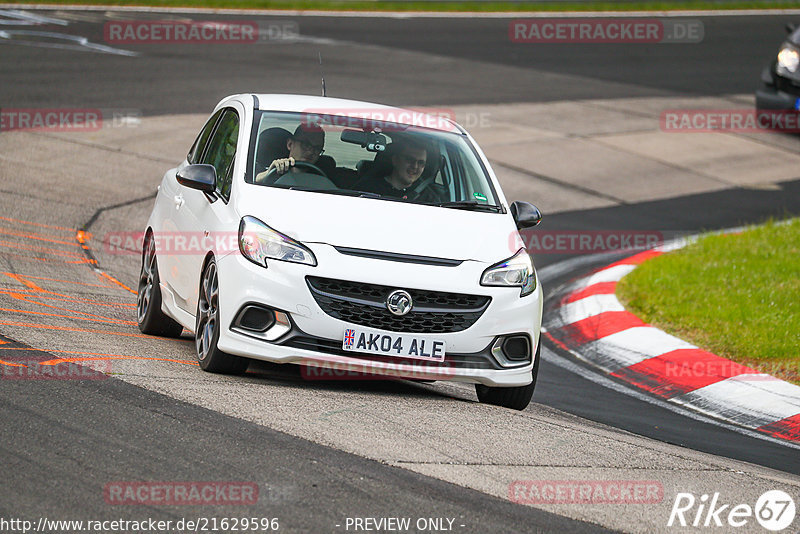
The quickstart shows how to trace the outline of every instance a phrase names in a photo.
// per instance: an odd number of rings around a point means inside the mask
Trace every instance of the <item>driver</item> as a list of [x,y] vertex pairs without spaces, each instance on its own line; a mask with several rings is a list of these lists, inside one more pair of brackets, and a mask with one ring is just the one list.
[[403,138],[396,139],[392,146],[394,150],[391,158],[392,170],[389,175],[370,182],[364,185],[364,190],[386,196],[416,201],[424,203],[432,203],[441,202],[445,200],[430,187],[425,187],[420,191],[415,191],[415,186],[425,170],[427,162],[428,152],[424,144],[413,139]]
[[324,150],[325,133],[317,124],[299,124],[294,133],[286,142],[289,153],[288,157],[274,160],[266,171],[258,174],[255,179],[256,183],[261,183],[274,168],[278,177],[283,175],[287,172],[303,172],[294,168],[296,162],[306,162],[315,165]]

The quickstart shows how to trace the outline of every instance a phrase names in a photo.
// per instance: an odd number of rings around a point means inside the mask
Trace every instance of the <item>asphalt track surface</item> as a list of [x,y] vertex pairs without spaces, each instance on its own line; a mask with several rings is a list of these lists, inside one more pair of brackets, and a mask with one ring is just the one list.
[[[509,19],[455,18],[398,18],[253,17],[213,15],[213,20],[257,21],[266,27],[271,23],[293,23],[305,41],[289,46],[277,40],[255,45],[226,44],[217,46],[143,44],[114,46],[143,54],[137,58],[95,53],[70,53],[26,46],[3,46],[0,101],[16,106],[81,106],[99,108],[134,108],[145,115],[206,112],[224,95],[242,92],[320,94],[318,53],[322,52],[328,95],[400,105],[417,105],[532,102],[679,94],[704,95],[751,93],[757,87],[760,71],[785,37],[784,23],[800,18],[785,16],[702,17],[705,36],[700,44],[602,44],[521,44],[509,42]],[[84,36],[94,43],[104,44],[102,15],[96,22],[71,21],[68,28],[51,25],[40,26],[40,30]],[[165,19],[164,15],[136,14],[137,19]],[[42,42],[60,43],[56,38],[39,38]]]
[[[294,45],[204,47],[119,46],[143,53],[137,58],[15,45],[0,46],[0,105],[14,108],[74,106],[137,110],[144,115],[208,112],[222,95],[243,91],[316,93],[319,83],[316,53],[322,49],[330,94],[397,104],[445,104],[547,101],[674,94],[711,95],[749,92],[755,88],[761,67],[780,42],[787,17],[703,17],[707,35],[702,45],[637,46],[515,45],[507,41],[507,19],[327,19],[323,17],[299,18],[300,31],[317,39]],[[357,510],[363,515],[413,515],[434,500],[440,516],[469,517],[469,531],[571,531],[597,528],[328,448],[110,379],[66,385],[62,382],[5,382],[0,399],[3,420],[12,422],[11,436],[0,445],[7,464],[5,486],[25,489],[15,494],[4,490],[3,515],[66,515],[73,505],[85,506],[107,479],[190,479],[200,469],[208,479],[268,480],[275,485],[275,497],[250,513],[289,516],[297,529],[313,531],[334,530],[330,518],[344,510]],[[692,423],[669,411],[614,392],[544,361],[534,401],[641,435],[798,474],[800,469],[796,451],[706,424]],[[800,182],[791,182],[778,191],[734,190],[610,208],[557,214],[546,218],[542,229],[655,229],[687,232],[727,227],[800,212]],[[102,25],[77,21],[59,30],[102,42]],[[87,478],[82,463],[106,466]],[[581,273],[573,270],[549,281],[553,285]],[[539,269],[563,258],[539,257]],[[32,388],[49,388],[50,396],[32,395]],[[326,39],[364,46],[337,47]]]
[[[138,58],[20,46],[4,46],[1,60],[4,82],[0,88],[0,102],[13,102],[13,107],[72,106],[138,110],[143,114],[206,112],[224,95],[254,88],[264,92],[315,92],[319,86],[318,50],[324,53],[326,83],[330,94],[407,105],[565,100],[674,94],[709,95],[749,92],[756,86],[759,70],[784,36],[785,16],[702,17],[706,36],[701,44],[640,45],[531,45],[511,43],[508,38],[508,19],[455,18],[374,18],[267,17],[266,22],[296,21],[300,34],[315,38],[291,46],[284,44],[198,46],[114,45],[144,54]],[[542,229],[649,229],[687,232],[729,227],[800,212],[800,196],[795,183],[780,192],[756,192],[745,189],[611,208],[562,213],[545,217]],[[787,449],[760,443],[756,448],[750,439],[709,428],[702,432],[682,426],[680,417],[666,413],[654,416],[652,407],[627,399],[632,405],[615,409],[617,395],[589,383],[570,388],[576,378],[563,369],[546,368],[535,400],[589,418],[660,439],[781,469],[800,471],[800,462],[787,462]],[[487,79],[480,70],[467,70],[458,61],[508,65],[508,80]],[[103,43],[102,24],[75,21],[64,31],[85,36],[92,42]],[[436,57],[423,73],[414,65],[426,60],[405,50]],[[563,258],[546,254],[536,259],[540,268]],[[519,84],[520,70],[548,75],[532,76]],[[328,41],[364,44],[359,48],[334,46]],[[216,16],[212,20],[248,20],[252,18]],[[136,14],[136,19],[160,19],[164,16]],[[399,50],[395,55],[387,53],[387,47]]]
[[[101,517],[108,513],[108,505],[98,497],[109,480],[194,480],[201,471],[205,480],[258,481],[259,497],[257,504],[228,507],[231,517],[280,518],[281,528],[294,532],[326,532],[342,530],[344,511],[354,511],[365,517],[418,517],[421,510],[432,510],[440,517],[455,518],[454,529],[464,532],[544,531],[595,532],[603,529],[499,499],[401,469],[380,464],[192,405],[113,379],[78,381],[16,381],[3,385],[0,401],[0,417],[13,424],[0,449],[4,462],[4,486],[18,491],[5,491],[0,510],[2,517],[47,517],[54,519]],[[152,506],[150,516],[176,522],[187,515],[181,507]],[[141,520],[147,509],[121,506],[114,511],[114,519]],[[42,358],[41,353],[33,352],[21,358]]]

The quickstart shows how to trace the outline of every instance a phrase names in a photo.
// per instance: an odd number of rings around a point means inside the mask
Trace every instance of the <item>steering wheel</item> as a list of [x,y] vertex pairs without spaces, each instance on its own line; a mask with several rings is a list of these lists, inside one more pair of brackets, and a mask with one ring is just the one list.
[[[305,168],[309,170],[314,174],[316,174],[326,178],[328,178],[326,173],[321,169],[315,165],[307,162],[301,161],[295,161],[293,167],[298,168]],[[274,176],[277,172],[277,168],[273,167],[267,174],[262,181],[268,184],[272,184],[280,178]]]
[[408,200],[417,200],[428,187],[430,185],[435,181],[436,175],[434,174],[422,179],[418,180],[411,188],[411,194],[408,195]]

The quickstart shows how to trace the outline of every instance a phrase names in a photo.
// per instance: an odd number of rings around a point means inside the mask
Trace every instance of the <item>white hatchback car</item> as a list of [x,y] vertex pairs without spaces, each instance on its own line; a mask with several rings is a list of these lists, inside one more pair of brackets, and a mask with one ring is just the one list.
[[522,245],[518,230],[536,225],[542,217],[536,206],[522,202],[507,203],[488,161],[469,134],[452,121],[437,115],[368,103],[322,97],[242,94],[222,99],[198,135],[185,160],[164,175],[145,233],[137,305],[138,324],[143,333],[178,337],[184,327],[194,332],[199,366],[208,372],[244,372],[250,359],[303,365],[305,370],[348,370],[371,376],[475,383],[479,401],[522,410],[531,402],[539,364],[542,294],[532,260]]

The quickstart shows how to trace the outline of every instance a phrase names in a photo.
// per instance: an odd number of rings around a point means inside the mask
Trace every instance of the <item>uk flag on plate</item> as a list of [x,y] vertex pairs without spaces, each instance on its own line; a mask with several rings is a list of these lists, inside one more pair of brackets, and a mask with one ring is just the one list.
[[345,348],[350,349],[353,345],[355,341],[355,331],[349,328],[345,330],[344,339],[344,344]]

